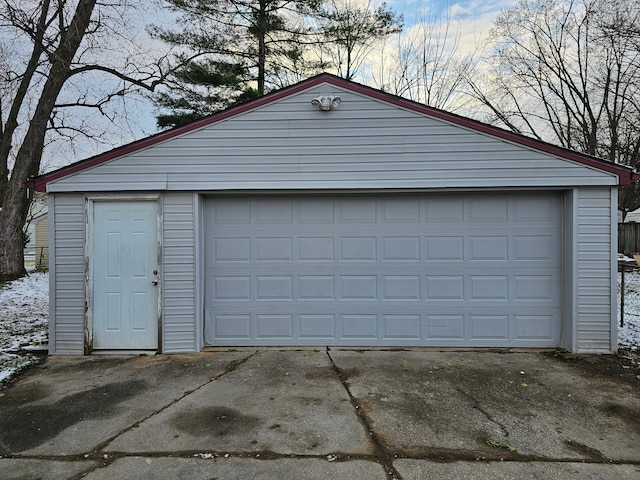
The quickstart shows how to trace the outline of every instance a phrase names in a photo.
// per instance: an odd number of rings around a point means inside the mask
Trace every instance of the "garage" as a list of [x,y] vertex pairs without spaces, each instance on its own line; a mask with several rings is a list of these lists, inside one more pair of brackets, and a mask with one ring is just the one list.
[[209,345],[342,345],[398,346],[402,345],[459,346],[546,347],[559,345],[561,313],[561,239],[562,195],[557,192],[454,195],[450,194],[413,195],[291,196],[239,198],[210,197],[206,199],[205,342]]
[[421,346],[473,348],[563,348],[571,352],[609,354],[617,350],[617,189],[640,178],[631,168],[532,139],[327,74],[322,74],[180,127],[133,142],[35,178],[29,187],[48,193],[50,272],[50,353],[64,355],[139,351],[169,353],[197,352],[209,347],[271,346],[278,347],[388,347]]

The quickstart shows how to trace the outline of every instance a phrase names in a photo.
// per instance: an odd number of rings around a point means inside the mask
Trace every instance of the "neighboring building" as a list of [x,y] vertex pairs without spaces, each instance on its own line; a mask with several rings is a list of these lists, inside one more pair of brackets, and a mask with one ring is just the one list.
[[616,288],[617,188],[638,178],[630,169],[515,134],[324,74],[179,128],[167,131],[41,176],[31,186],[49,193],[50,233],[50,346],[52,354],[79,354],[96,351],[151,349],[166,353],[195,352],[208,345],[343,346],[559,347],[581,353],[610,353],[616,350]]
[[39,269],[48,269],[49,258],[48,249],[48,214],[46,213],[33,219],[35,243],[34,247],[35,249],[35,266]]

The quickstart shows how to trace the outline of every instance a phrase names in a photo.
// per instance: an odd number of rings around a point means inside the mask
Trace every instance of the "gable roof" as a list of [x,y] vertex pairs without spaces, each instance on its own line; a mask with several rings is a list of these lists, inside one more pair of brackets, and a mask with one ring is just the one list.
[[328,84],[433,118],[532,149],[603,171],[618,176],[618,185],[629,185],[632,181],[640,179],[640,175],[628,167],[616,164],[594,157],[518,134],[475,120],[415,102],[326,73],[323,73],[293,85],[211,115],[182,126],[158,133],[131,143],[74,163],[37,177],[29,181],[27,186],[38,191],[45,191],[48,183],[130,154],[192,131],[205,127],[285,98],[321,84]]

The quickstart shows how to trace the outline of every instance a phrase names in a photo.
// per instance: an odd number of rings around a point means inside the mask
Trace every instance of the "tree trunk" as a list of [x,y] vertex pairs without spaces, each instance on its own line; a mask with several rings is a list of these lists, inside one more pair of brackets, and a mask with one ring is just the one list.
[[45,34],[47,17],[50,9],[50,0],[44,0],[41,5],[41,10],[38,21],[32,33],[34,47],[16,92],[2,131],[0,135],[0,208],[3,205],[8,186],[9,177],[8,160],[13,146],[14,134],[19,124],[18,117],[41,57],[44,50],[43,40]]
[[259,3],[258,22],[258,26],[257,30],[258,34],[258,68],[257,89],[260,95],[264,95],[265,91],[266,73],[266,57],[267,53],[266,42],[266,33],[268,29],[268,16],[266,0],[260,0]]
[[14,165],[3,200],[3,208],[0,212],[0,281],[15,279],[25,274],[23,251],[24,245],[24,236],[22,231],[27,215],[31,199],[27,197],[26,184],[28,177],[38,175],[48,122],[54,108],[56,99],[69,75],[71,64],[88,28],[96,0],[79,0],[75,13],[67,29],[63,31],[59,44],[51,58],[53,59],[50,70],[28,129],[17,153]]

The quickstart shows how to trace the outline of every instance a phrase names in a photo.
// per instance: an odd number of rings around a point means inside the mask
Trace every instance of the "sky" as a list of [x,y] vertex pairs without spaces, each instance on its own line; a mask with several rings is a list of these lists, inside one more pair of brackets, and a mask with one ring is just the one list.
[[516,5],[517,0],[464,0],[456,2],[449,0],[387,0],[386,4],[396,12],[403,14],[406,28],[410,28],[420,21],[433,21],[433,19],[441,19],[445,21],[449,18],[453,28],[460,28],[460,49],[463,53],[472,52],[477,44],[488,32],[500,11]]

